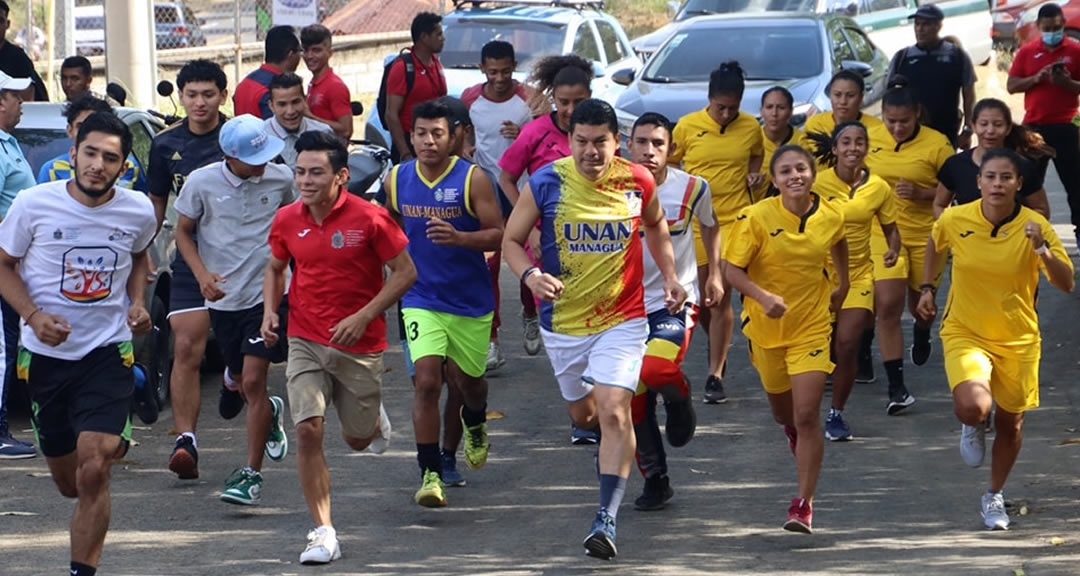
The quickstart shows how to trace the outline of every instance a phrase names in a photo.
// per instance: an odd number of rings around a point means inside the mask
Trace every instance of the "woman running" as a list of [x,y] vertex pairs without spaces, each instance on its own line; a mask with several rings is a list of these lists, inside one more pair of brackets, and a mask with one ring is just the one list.
[[918,314],[928,326],[937,314],[934,283],[939,263],[944,263],[947,249],[952,255],[951,283],[940,333],[944,349],[946,374],[952,392],[956,417],[962,422],[960,449],[963,461],[971,467],[980,467],[985,455],[985,428],[982,424],[995,402],[998,406],[994,413],[995,435],[989,490],[981,498],[981,512],[987,529],[1004,531],[1009,525],[1002,490],[1021,448],[1024,412],[1039,405],[1038,377],[1041,342],[1036,306],[1040,270],[1053,286],[1070,293],[1074,287],[1073,266],[1051,224],[1040,214],[1016,201],[1023,186],[1023,159],[1013,150],[997,149],[984,152],[978,178],[982,199],[945,210],[937,221],[927,245]]
[[[838,124],[856,121],[862,123],[873,137],[874,130],[883,124],[878,118],[862,112],[863,100],[866,88],[864,79],[861,75],[849,70],[841,70],[834,75],[825,88],[832,110],[818,113],[810,117],[804,126],[804,134],[808,135],[814,133],[830,136]],[[800,143],[806,148],[812,149],[815,144],[804,136]],[[819,169],[824,170],[827,166],[819,164]]]
[[[737,62],[726,62],[712,72],[709,79],[708,106],[702,110],[684,116],[677,123],[673,137],[675,146],[670,159],[672,166],[681,163],[685,171],[706,180],[711,190],[713,207],[722,239],[726,236],[739,211],[753,202],[749,191],[761,186],[764,151],[762,131],[755,117],[739,110],[745,86],[743,70]],[[714,313],[708,308],[701,308],[700,321],[707,331],[709,344],[709,374],[706,380],[704,399],[706,403],[719,404],[727,401],[722,380],[732,336],[734,317],[729,287],[724,279],[724,294]],[[696,222],[694,229],[696,254],[701,292],[705,292],[709,276],[708,255]]]
[[[836,312],[833,342],[836,366],[832,380],[832,403],[825,424],[825,437],[832,441],[852,440],[852,434],[842,415],[855,380],[858,350],[865,330],[873,326],[874,294],[874,280],[870,244],[873,227],[879,226],[887,241],[888,249],[883,258],[884,267],[895,267],[900,247],[900,237],[896,224],[896,201],[889,184],[865,167],[869,144],[868,130],[860,122],[845,122],[837,125],[830,138],[813,132],[808,138],[816,144],[816,157],[829,168],[818,174],[814,189],[827,201],[836,205],[844,215],[849,254],[850,288],[841,309]],[[831,263],[828,270],[831,278],[835,278]]]
[[[946,137],[933,129],[919,125],[921,108],[916,95],[903,77],[895,76],[883,99],[882,115],[885,123],[869,129],[871,151],[866,161],[870,170],[888,182],[896,196],[897,208],[897,223],[901,240],[900,256],[895,266],[886,267],[882,258],[889,249],[884,235],[876,229],[871,238],[875,286],[875,308],[881,353],[888,380],[887,414],[896,416],[915,402],[903,382],[903,336],[901,328],[901,317],[906,299],[913,315],[919,299],[926,243],[934,222],[933,203],[938,183],[937,176],[946,160],[953,155],[954,149]],[[914,364],[921,366],[928,360],[931,351],[930,325],[916,318],[911,355]],[[939,282],[942,266],[938,267],[934,280],[935,285]]]
[[1038,165],[1041,159],[1054,156],[1056,152],[1045,143],[1041,135],[1022,126],[1013,124],[1010,108],[1000,100],[987,98],[979,101],[973,109],[974,131],[978,138],[977,147],[959,153],[947,160],[938,175],[939,183],[934,203],[935,218],[956,200],[956,204],[964,204],[981,199],[977,182],[979,167],[986,153],[992,149],[1007,148],[1017,152],[1021,161],[1020,173],[1023,177],[1023,185],[1018,194],[1018,201],[1049,219],[1050,214],[1048,199],[1043,184],[1043,174]]
[[[815,180],[816,162],[809,152],[794,144],[780,147],[771,160],[770,173],[780,193],[743,210],[723,246],[724,273],[732,286],[744,295],[743,331],[749,341],[750,357],[766,391],[774,419],[783,425],[798,466],[799,496],[793,499],[783,528],[797,532],[812,533],[812,503],[823,455],[823,440],[819,413],[827,374],[835,368],[829,357],[831,326],[830,310],[839,310],[848,292],[848,248],[844,230],[844,216],[835,205],[821,200],[812,190]],[[833,288],[821,271],[830,255],[835,263],[837,287]]]
[[[778,148],[790,143],[797,144],[803,141],[805,134],[802,130],[790,124],[793,113],[794,98],[789,90],[781,86],[775,86],[763,92],[760,115],[762,120],[762,130],[764,149],[763,167],[767,165]],[[751,191],[755,202],[766,196],[774,195],[779,192],[771,184],[771,179],[767,171],[763,174],[763,182]]]

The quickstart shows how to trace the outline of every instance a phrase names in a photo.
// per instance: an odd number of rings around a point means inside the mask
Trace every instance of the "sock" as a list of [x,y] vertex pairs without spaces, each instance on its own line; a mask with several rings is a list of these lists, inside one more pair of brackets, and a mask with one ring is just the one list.
[[860,358],[872,358],[872,345],[875,334],[874,328],[864,330],[859,351]]
[[463,405],[461,413],[465,426],[470,428],[482,424],[486,422],[486,403],[479,411],[472,411],[467,405]]
[[888,380],[890,393],[893,391],[904,387],[903,368],[903,360],[901,359],[883,361]]
[[998,493],[1000,491],[995,491],[991,488],[988,488],[988,494],[992,494],[991,495]]
[[177,438],[177,440],[185,436],[191,439],[193,445],[197,450],[197,442],[196,435],[192,432],[182,432]]
[[609,474],[600,474],[600,508],[613,518],[617,517],[618,509],[625,493],[627,478]]
[[226,388],[232,391],[237,391],[239,387],[239,383],[232,379],[228,367],[226,367],[224,373],[224,381]]
[[72,561],[70,564],[70,572],[71,576],[94,576],[96,573],[96,568],[82,563]]
[[445,457],[456,458],[456,450],[450,451],[452,450],[447,450],[446,448],[442,448],[440,451],[440,455],[441,457]]
[[838,409],[832,408],[830,408],[828,416],[830,416],[829,417],[842,415],[843,411]]
[[417,442],[417,457],[419,466],[422,474],[427,470],[433,471],[439,474],[441,478],[442,472],[441,459],[438,443],[422,444]]
[[913,330],[914,340],[917,342],[928,342],[930,339],[930,333],[931,331],[929,327],[922,327],[916,324]]

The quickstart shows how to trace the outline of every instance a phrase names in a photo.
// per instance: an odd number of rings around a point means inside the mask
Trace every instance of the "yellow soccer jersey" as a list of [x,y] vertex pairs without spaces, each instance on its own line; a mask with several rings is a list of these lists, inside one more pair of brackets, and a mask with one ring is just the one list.
[[[803,128],[803,135],[800,144],[812,153],[816,151],[816,147],[806,135],[812,133],[820,133],[831,136],[836,124],[835,120],[831,111],[826,111],[813,115],[808,119]],[[876,145],[874,130],[879,127],[884,128],[882,121],[876,117],[861,112],[857,120],[867,128],[871,150]],[[818,168],[819,172],[829,169],[826,165],[819,163]]]
[[[946,137],[939,132],[925,126],[918,127],[914,135],[904,142],[896,143],[883,124],[871,130],[871,146],[866,161],[871,171],[884,179],[894,191],[899,180],[906,180],[921,188],[935,188],[938,183],[937,175],[947,159],[956,152]],[[933,201],[920,202],[897,198],[897,222],[904,245],[925,244],[934,222]]]
[[[843,211],[845,222],[845,230],[849,251],[849,275],[852,280],[863,275],[872,275],[873,266],[871,258],[870,239],[873,228],[895,223],[896,219],[896,199],[889,185],[880,177],[871,173],[853,189],[838,177],[834,169],[818,173],[814,186],[815,191],[827,201],[834,204]],[[834,270],[830,262],[830,274]]]
[[720,226],[734,220],[741,209],[752,204],[752,198],[747,186],[750,157],[764,155],[763,138],[760,126],[753,116],[740,112],[738,117],[725,127],[720,127],[704,109],[682,117],[674,129],[673,137],[676,147],[669,160],[673,165],[681,162],[685,172],[706,179],[711,190],[714,212]]
[[763,183],[758,189],[752,191],[753,202],[759,201],[766,193],[771,183],[771,175],[769,169],[770,163],[773,156],[778,148],[790,144],[796,144],[803,145],[805,137],[805,133],[800,129],[795,127],[791,127],[787,137],[778,143],[771,141],[765,134],[763,126],[762,129],[762,137],[764,149],[764,157],[761,171],[765,176]]
[[1036,310],[1036,302],[1040,271],[1046,273],[1042,260],[1034,251],[1024,231],[1029,219],[1038,224],[1054,256],[1072,266],[1060,240],[1046,219],[1029,208],[1019,205],[1006,221],[996,226],[987,221],[981,212],[982,199],[968,204],[948,208],[934,224],[932,233],[937,251],[941,254],[950,249],[952,254],[952,282],[942,317],[941,335],[943,339],[958,336],[983,342],[994,352],[1015,357],[1030,357],[1039,353],[1040,335]]
[[824,272],[827,257],[832,247],[844,238],[844,216],[838,208],[814,195],[812,207],[806,215],[799,217],[784,208],[781,197],[767,198],[741,212],[723,246],[723,257],[729,264],[746,269],[751,279],[760,287],[783,298],[788,310],[780,319],[768,318],[757,301],[747,297],[744,304],[743,332],[755,345],[765,348],[786,347],[829,336],[831,332],[829,302],[832,288]]

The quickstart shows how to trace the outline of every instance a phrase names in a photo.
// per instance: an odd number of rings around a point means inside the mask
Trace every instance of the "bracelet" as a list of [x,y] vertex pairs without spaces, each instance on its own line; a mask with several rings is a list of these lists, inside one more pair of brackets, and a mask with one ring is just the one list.
[[521,274],[520,278],[521,282],[525,282],[526,279],[534,272],[540,271],[539,267],[534,266],[530,266]]
[[927,290],[936,295],[937,288],[933,284],[925,283],[920,285],[920,292],[924,292]]
[[25,323],[29,324],[32,318],[36,313],[40,312],[40,308],[35,308],[35,310],[26,318]]
[[1036,249],[1034,251],[1035,254],[1040,256],[1048,254],[1050,251],[1046,243],[1043,244],[1043,245]]

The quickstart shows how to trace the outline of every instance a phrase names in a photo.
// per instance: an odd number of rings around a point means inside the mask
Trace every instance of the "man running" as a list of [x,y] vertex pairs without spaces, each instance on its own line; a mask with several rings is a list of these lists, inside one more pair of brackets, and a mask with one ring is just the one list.
[[[197,169],[188,178],[174,206],[179,215],[176,238],[177,248],[190,266],[208,306],[216,339],[231,376],[239,381],[240,393],[247,405],[247,464],[233,473],[226,481],[221,500],[230,504],[255,505],[261,497],[263,454],[279,462],[287,453],[287,438],[283,429],[284,401],[267,393],[267,375],[270,362],[285,362],[286,352],[284,339],[269,347],[261,334],[263,315],[263,277],[271,255],[267,240],[271,225],[278,208],[294,200],[292,171],[285,166],[267,163],[283,151],[284,141],[265,133],[264,122],[251,115],[243,115],[226,122],[221,128],[219,142],[226,160]],[[199,231],[198,246],[192,236],[197,226]]]
[[[576,106],[568,124],[572,156],[545,166],[532,175],[511,215],[502,249],[510,267],[542,301],[541,318],[542,337],[556,377],[574,423],[581,428],[602,430],[598,456],[601,504],[584,545],[589,555],[607,560],[616,556],[615,535],[616,516],[624,493],[635,449],[635,438],[631,420],[631,399],[637,387],[648,329],[644,301],[642,244],[638,228],[644,224],[645,241],[663,276],[663,301],[672,315],[681,313],[687,294],[679,282],[666,220],[656,195],[654,179],[647,169],[614,156],[618,146],[618,126],[614,108],[601,100],[587,99]],[[543,269],[533,266],[523,247],[538,220],[541,226],[541,261]]]
[[705,285],[704,306],[716,306],[723,292],[720,276],[720,238],[706,181],[669,167],[667,161],[671,144],[673,126],[665,116],[647,112],[634,122],[628,149],[632,161],[650,170],[656,183],[656,194],[666,216],[674,254],[678,279],[687,294],[687,302],[676,314],[669,311],[664,299],[664,277],[649,251],[644,256],[645,309],[647,313],[649,332],[640,378],[631,405],[632,420],[637,441],[637,462],[645,480],[643,494],[634,502],[638,510],[660,510],[673,495],[667,473],[666,456],[655,411],[657,396],[663,396],[667,418],[665,430],[672,446],[682,447],[695,435],[696,419],[690,395],[690,385],[680,366],[689,344],[697,313],[697,270],[693,224],[695,218],[699,224],[709,256],[710,276]]
[[497,250],[502,234],[502,220],[491,183],[477,167],[451,154],[453,112],[445,104],[432,101],[417,106],[413,112],[412,142],[418,158],[396,166],[384,182],[390,210],[400,219],[409,242],[409,254],[417,264],[418,280],[402,300],[402,314],[415,371],[413,420],[422,485],[415,495],[415,502],[424,507],[439,507],[447,505],[442,484],[442,462],[439,449],[440,414],[439,407],[445,358],[447,382],[461,391],[464,401],[460,415],[465,431],[465,460],[470,469],[479,469],[486,463],[488,447],[486,420],[487,384],[484,377],[494,301],[483,252]]
[[[324,417],[327,405],[335,403],[346,443],[354,450],[365,450],[381,436],[383,448],[389,440],[390,423],[381,409],[382,354],[386,347],[384,312],[407,291],[416,279],[416,270],[406,249],[406,237],[385,210],[346,192],[348,154],[344,142],[329,132],[304,132],[297,141],[296,184],[302,200],[280,209],[274,219],[269,236],[271,255],[263,286],[264,308],[261,334],[268,345],[276,345],[281,321],[277,311],[285,290],[286,269],[295,262],[290,292],[287,386],[291,412],[296,428],[298,474],[315,528],[308,535],[308,545],[300,557],[301,564],[326,564],[340,557],[340,546],[331,520],[329,472],[323,450]],[[391,273],[385,285],[382,280],[382,265],[388,266]]]
[[26,379],[36,408],[34,419],[42,452],[46,456],[54,482],[63,496],[77,499],[71,526],[71,576],[94,576],[102,551],[110,516],[110,463],[122,446],[121,435],[127,423],[135,384],[132,335],[150,332],[151,320],[144,303],[149,260],[146,251],[156,233],[153,206],[143,194],[113,186],[124,170],[133,139],[127,126],[112,114],[95,113],[82,124],[71,152],[76,178],[38,185],[18,194],[0,226],[0,293],[24,320],[19,370]]
[[303,89],[302,79],[294,73],[282,73],[272,79],[269,86],[270,106],[273,116],[265,121],[267,131],[285,142],[280,157],[286,166],[294,170],[298,154],[295,145],[300,135],[311,130],[332,132],[332,128],[328,125],[305,115],[308,109]]

